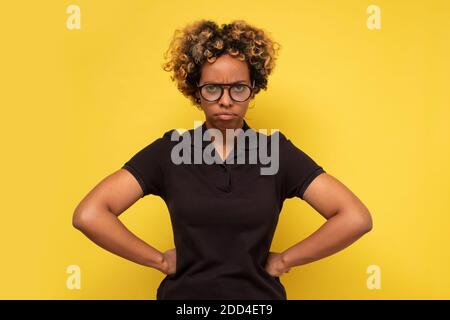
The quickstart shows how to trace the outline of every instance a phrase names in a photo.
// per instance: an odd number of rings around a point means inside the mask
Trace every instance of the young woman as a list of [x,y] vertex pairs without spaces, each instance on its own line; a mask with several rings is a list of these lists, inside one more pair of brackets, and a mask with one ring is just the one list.
[[[72,224],[94,242],[113,253],[137,263],[157,269],[166,275],[157,290],[156,299],[287,299],[286,291],[279,278],[293,267],[312,262],[338,252],[351,244],[372,228],[371,216],[365,205],[344,185],[320,166],[280,132],[263,138],[261,133],[256,134],[256,143],[245,142],[243,148],[237,148],[237,140],[243,133],[254,132],[245,119],[249,103],[261,89],[267,90],[267,77],[273,70],[279,44],[271,40],[264,31],[240,20],[219,27],[214,21],[200,20],[176,32],[166,56],[165,70],[173,73],[171,78],[177,82],[178,89],[204,113],[205,119],[202,125],[184,133],[183,138],[191,138],[183,152],[188,160],[196,151],[205,156],[207,146],[213,146],[211,153],[217,161],[212,164],[204,162],[175,163],[173,150],[180,142],[173,139],[175,132],[170,130],[140,150],[119,169],[99,182],[82,200],[75,210]],[[149,194],[160,196],[166,203],[170,214],[176,248],[161,252],[136,236],[121,223],[117,217],[138,200]],[[269,252],[270,247],[284,200],[293,197],[302,198],[327,220],[317,231],[281,253]],[[262,174],[260,169],[265,166],[258,158],[256,162],[249,161],[251,152],[260,156],[260,149],[268,149],[264,141],[270,145],[271,155],[279,162],[273,174]],[[214,139],[210,142],[194,140],[195,136],[203,137],[210,129],[222,133],[223,139]],[[235,161],[241,149],[245,162]],[[233,130],[232,140],[226,134],[227,130]]]

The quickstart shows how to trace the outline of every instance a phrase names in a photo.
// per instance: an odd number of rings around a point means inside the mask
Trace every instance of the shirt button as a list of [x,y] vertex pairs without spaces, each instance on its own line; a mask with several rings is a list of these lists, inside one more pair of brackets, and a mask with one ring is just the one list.
[[222,192],[229,193],[232,191],[231,188],[231,173],[229,167],[224,164],[220,164],[220,165],[223,169],[221,176],[216,182],[216,184],[217,188],[221,190]]

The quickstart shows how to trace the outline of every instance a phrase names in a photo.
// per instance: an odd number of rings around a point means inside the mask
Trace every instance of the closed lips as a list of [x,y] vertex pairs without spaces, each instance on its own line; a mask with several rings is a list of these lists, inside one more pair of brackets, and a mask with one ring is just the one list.
[[232,113],[219,113],[215,114],[217,118],[218,118],[222,120],[229,120],[233,119],[236,115]]

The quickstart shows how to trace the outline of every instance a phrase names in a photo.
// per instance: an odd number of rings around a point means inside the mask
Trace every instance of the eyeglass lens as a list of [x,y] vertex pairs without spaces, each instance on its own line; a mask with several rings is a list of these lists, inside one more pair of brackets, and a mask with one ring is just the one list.
[[[248,86],[240,84],[234,84],[229,87],[229,93],[232,99],[236,101],[244,101],[249,98],[251,94],[251,90]],[[209,84],[202,87],[201,92],[203,98],[207,100],[212,101],[218,100],[221,96],[224,89],[223,85],[215,84]]]

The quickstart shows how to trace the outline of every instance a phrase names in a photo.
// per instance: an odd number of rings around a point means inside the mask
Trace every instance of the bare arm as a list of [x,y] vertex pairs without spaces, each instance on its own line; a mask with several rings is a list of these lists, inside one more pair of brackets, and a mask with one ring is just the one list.
[[294,266],[306,264],[315,261],[333,254],[347,247],[363,235],[372,229],[372,220],[371,215],[365,205],[347,187],[334,177],[327,173],[322,173],[313,180],[304,193],[303,198],[327,220],[324,224],[308,237],[281,253],[281,260],[286,270]]
[[138,200],[142,197],[143,192],[140,186],[132,174],[125,169],[121,169],[108,176],[98,183],[85,197],[77,206],[74,213],[72,222],[74,227],[79,230],[98,245],[103,248],[117,255],[139,264],[154,268],[164,273],[168,273],[168,265],[163,253],[162,253],[139,238],[126,228],[124,224],[119,220],[118,216]]

